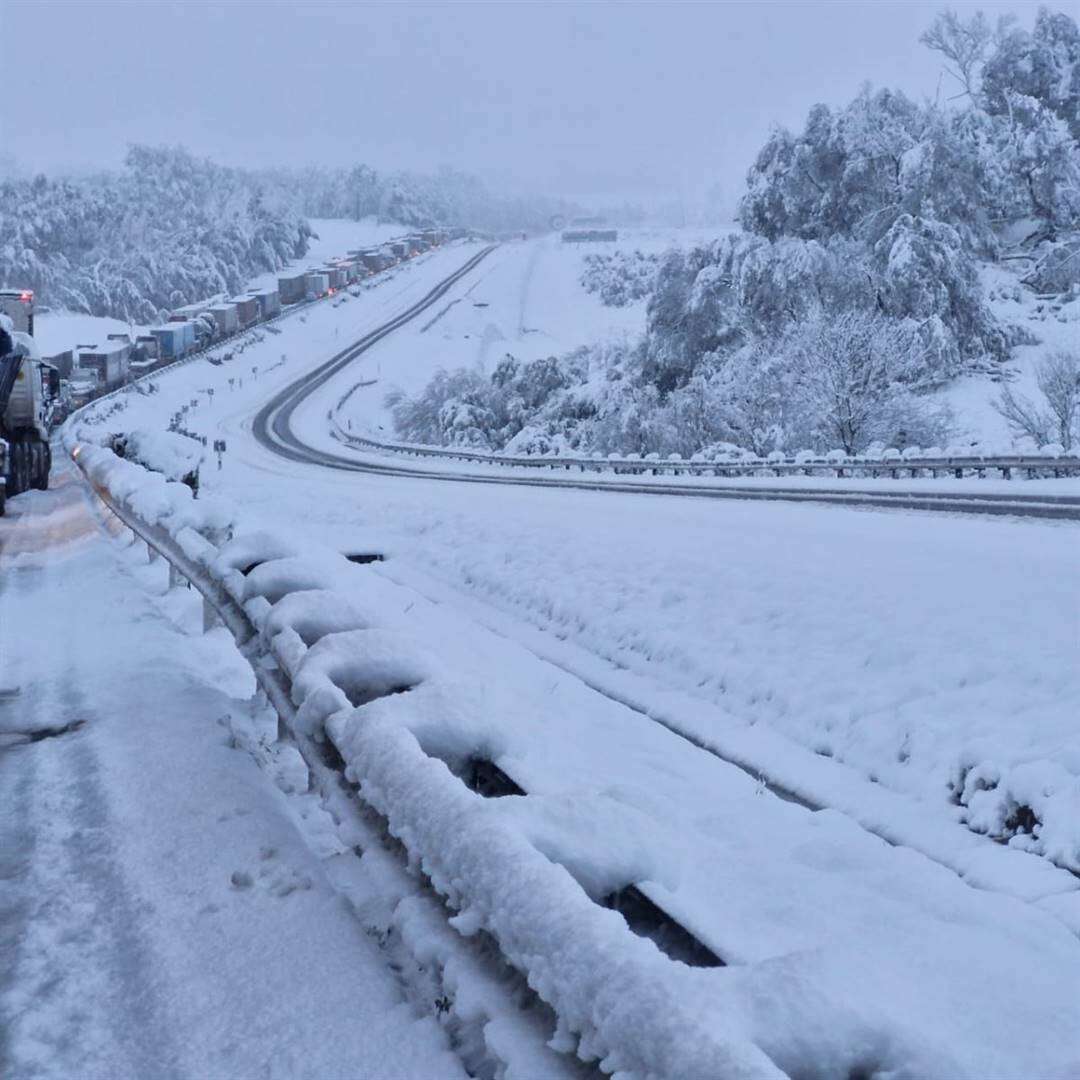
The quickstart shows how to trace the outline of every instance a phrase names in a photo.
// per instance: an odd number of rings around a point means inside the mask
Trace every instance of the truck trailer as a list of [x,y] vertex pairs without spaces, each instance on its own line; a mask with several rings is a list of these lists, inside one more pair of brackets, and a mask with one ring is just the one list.
[[[60,405],[60,374],[55,368],[43,362],[29,330],[15,330],[15,321],[5,310],[0,316],[0,516],[4,511],[6,499],[33,488],[43,490],[47,488],[51,466],[50,430]],[[30,292],[28,302],[17,298],[16,303],[29,305],[29,310],[22,312],[21,325],[33,328],[33,300]]]
[[393,260],[392,256],[385,252],[374,250],[367,250],[358,253],[358,256],[364,268],[370,273],[378,272],[387,268],[392,264]]
[[32,290],[26,289],[6,289],[0,291],[0,312],[6,315],[12,320],[13,332],[25,333],[32,337],[34,332],[34,294]]
[[326,273],[319,271],[311,271],[306,274],[305,281],[307,298],[316,299],[326,295],[329,291],[330,287],[329,278]]
[[340,289],[345,287],[347,283],[347,276],[345,270],[335,265],[321,267],[318,271],[327,277],[330,288],[335,290]]
[[94,372],[100,386],[111,389],[122,384],[127,378],[131,347],[127,344],[110,342],[107,346],[80,350],[76,356],[76,366],[84,372]]
[[261,314],[259,301],[255,298],[250,296],[239,296],[228,299],[228,303],[236,306],[240,329],[246,329],[259,321]]
[[274,288],[251,290],[250,295],[259,302],[261,319],[266,320],[280,314],[282,303],[278,289]]
[[239,318],[236,305],[232,303],[221,303],[210,308],[208,314],[212,315],[215,320],[220,337],[235,333],[239,328]]
[[302,272],[279,275],[278,280],[278,290],[281,304],[291,304],[299,302],[305,299],[307,292],[307,274]]
[[171,361],[183,358],[196,348],[197,341],[194,324],[190,322],[170,322],[162,326],[150,328],[150,334],[157,339],[162,360]]

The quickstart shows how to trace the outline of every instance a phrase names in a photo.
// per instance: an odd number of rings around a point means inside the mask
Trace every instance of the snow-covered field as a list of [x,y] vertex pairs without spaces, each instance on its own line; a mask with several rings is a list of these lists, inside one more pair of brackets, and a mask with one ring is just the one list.
[[361,385],[349,397],[340,412],[343,424],[352,421],[353,430],[392,440],[393,424],[385,404],[386,394],[394,388],[415,395],[439,369],[474,368],[489,374],[508,353],[524,361],[568,352],[578,346],[615,336],[639,334],[645,327],[644,301],[622,308],[608,307],[579,284],[586,256],[616,250],[658,252],[703,241],[707,235],[699,230],[622,229],[617,244],[563,244],[557,234],[524,242],[506,242],[429,314],[388,339],[363,373]]
[[[52,491],[14,500],[0,536],[0,689],[0,930],[4,959],[0,990],[0,1074],[10,1078],[283,1077],[381,1076],[456,1077],[466,1075],[431,1009],[407,998],[381,943],[395,922],[395,881],[375,853],[361,860],[310,796],[298,795],[304,772],[286,757],[276,762],[276,786],[254,760],[274,727],[249,701],[254,681],[222,629],[201,637],[201,612],[186,589],[166,593],[164,564],[147,565],[145,549],[123,548],[124,538],[106,539],[73,468],[61,466]],[[350,909],[334,876],[351,866]],[[29,742],[23,734],[70,727],[70,732]]]

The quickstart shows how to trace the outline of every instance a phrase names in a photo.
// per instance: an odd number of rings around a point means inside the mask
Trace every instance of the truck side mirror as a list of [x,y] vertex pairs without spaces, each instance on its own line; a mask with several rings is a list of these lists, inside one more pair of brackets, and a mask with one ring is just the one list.
[[61,386],[60,372],[55,367],[48,369],[48,386],[50,394],[54,399],[60,398]]

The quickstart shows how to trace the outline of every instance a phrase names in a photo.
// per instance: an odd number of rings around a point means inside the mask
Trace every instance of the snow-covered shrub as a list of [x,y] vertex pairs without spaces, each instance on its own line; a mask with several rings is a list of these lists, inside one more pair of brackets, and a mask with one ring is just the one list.
[[387,396],[398,435],[410,442],[439,445],[489,446],[487,431],[494,427],[494,418],[484,401],[489,386],[481,374],[472,370],[460,369],[454,372],[438,371],[421,393],[412,399],[397,391],[391,391]]
[[1059,242],[1048,242],[1038,251],[1038,260],[1033,271],[1025,280],[1037,291],[1045,293],[1057,292],[1064,293],[1069,291],[1080,282],[1080,235],[1075,234]]
[[191,438],[165,431],[146,429],[138,429],[118,435],[108,437],[109,444],[117,455],[133,461],[155,472],[163,474],[167,479],[182,481],[197,490],[198,471],[204,459],[205,453],[203,446]]
[[596,294],[606,306],[622,307],[646,298],[652,293],[660,257],[652,253],[617,251],[610,254],[589,254],[585,255],[581,283],[587,292]]

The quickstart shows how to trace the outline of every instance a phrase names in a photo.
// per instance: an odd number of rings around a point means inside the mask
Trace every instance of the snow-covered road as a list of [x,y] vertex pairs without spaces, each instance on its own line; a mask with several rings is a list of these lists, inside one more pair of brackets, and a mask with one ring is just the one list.
[[[342,844],[315,807],[299,795],[287,797],[241,748],[266,721],[251,709],[253,679],[221,630],[201,637],[201,611],[185,589],[165,593],[165,568],[106,531],[72,468],[61,466],[52,491],[13,499],[11,517],[0,523],[0,1043],[0,1075],[13,1078],[233,1077],[464,1076],[436,1020],[405,1001],[399,980],[377,942],[383,920],[380,871]],[[356,866],[352,911],[330,879],[343,859]]]

